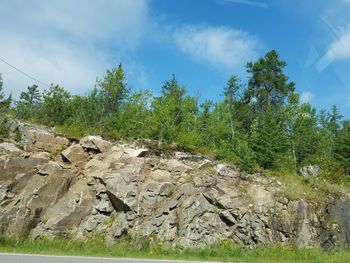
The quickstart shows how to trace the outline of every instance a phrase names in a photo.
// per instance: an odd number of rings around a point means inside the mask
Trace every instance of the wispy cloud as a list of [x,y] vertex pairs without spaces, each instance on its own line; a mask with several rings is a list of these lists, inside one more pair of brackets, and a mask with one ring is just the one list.
[[312,100],[315,96],[312,92],[308,91],[304,91],[304,93],[303,91],[300,97],[300,103],[308,103],[312,101]]
[[247,0],[223,0],[226,2],[237,4],[247,5],[256,7],[265,8],[269,8],[269,5],[266,3],[261,1]]
[[316,63],[316,67],[320,72],[322,71],[332,63],[335,61],[350,59],[350,26],[346,26],[348,27],[342,31],[337,38],[337,39],[332,42],[328,47],[325,55]]
[[257,55],[259,47],[259,43],[256,37],[253,36],[246,32],[228,27],[192,26],[187,25],[182,27],[175,31],[174,36],[175,43],[181,51],[192,56],[195,59],[201,62],[208,63],[215,66],[222,67],[229,70],[232,70],[244,65],[248,61],[254,59]]
[[330,45],[327,51],[327,57],[332,60],[340,60],[349,59],[350,57],[350,26],[347,30],[343,31],[339,38]]

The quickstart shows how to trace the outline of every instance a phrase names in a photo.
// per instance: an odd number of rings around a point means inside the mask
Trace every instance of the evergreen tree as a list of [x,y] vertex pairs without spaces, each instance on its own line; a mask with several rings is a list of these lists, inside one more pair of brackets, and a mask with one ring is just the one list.
[[182,109],[184,98],[186,91],[184,87],[180,87],[174,74],[171,79],[165,82],[162,88],[162,96],[154,99],[152,103],[153,114],[152,119],[156,134],[158,134],[154,136],[161,141],[164,139],[169,140],[176,137],[176,131],[179,127],[182,121],[183,117],[183,109]]
[[251,76],[248,83],[248,87],[245,93],[245,98],[247,102],[255,105],[254,110],[260,113],[260,115],[265,113],[269,109],[277,110],[285,103],[286,99],[291,92],[294,92],[295,86],[294,82],[288,82],[288,77],[284,74],[283,70],[287,65],[285,61],[280,60],[276,51],[272,50],[265,55],[264,58],[260,58],[256,63],[248,62],[247,65],[247,71]]
[[328,118],[328,129],[334,137],[335,136],[338,134],[341,126],[341,121],[343,117],[339,112],[339,111],[336,105],[332,105],[331,111]]
[[127,87],[125,80],[125,74],[121,63],[117,68],[113,68],[107,71],[103,78],[97,80],[97,86],[101,87],[104,98],[104,110],[108,117],[112,115],[112,114],[117,112],[122,103],[127,97],[129,93],[129,89]]
[[310,104],[306,103],[301,105],[299,112],[295,121],[294,128],[294,137],[296,157],[298,165],[303,165],[308,164],[304,162],[309,160],[316,155],[320,143],[319,130],[317,126],[317,120],[316,111]]
[[256,125],[253,133],[251,139],[251,144],[252,148],[255,152],[256,160],[258,164],[262,167],[266,169],[276,169],[285,165],[285,157],[288,157],[288,138],[286,133],[283,127],[283,123],[276,115],[275,111],[271,109],[267,108],[263,121],[262,125]]
[[336,139],[335,152],[335,157],[341,164],[344,169],[349,176],[350,174],[350,121],[345,121],[342,128],[339,132]]
[[20,100],[17,103],[17,111],[20,117],[25,118],[32,118],[36,116],[38,111],[39,111],[39,107],[42,101],[42,96],[39,90],[37,85],[33,85],[28,87],[27,88],[27,92],[21,92],[20,96]]
[[237,120],[236,122],[235,120],[235,116],[237,116],[237,109],[239,97],[239,92],[241,88],[241,86],[237,77],[237,76],[232,75],[229,80],[228,79],[227,85],[224,90],[224,102],[227,104],[229,117],[231,135],[232,139],[233,147],[235,146],[235,137],[236,129],[238,130]]

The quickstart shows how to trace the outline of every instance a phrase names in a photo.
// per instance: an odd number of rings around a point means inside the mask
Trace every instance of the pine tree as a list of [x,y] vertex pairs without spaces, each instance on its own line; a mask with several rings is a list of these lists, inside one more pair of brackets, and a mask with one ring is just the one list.
[[20,100],[17,103],[17,111],[19,116],[23,118],[33,118],[39,110],[39,108],[38,108],[42,101],[42,96],[39,90],[37,85],[34,85],[27,87],[27,92],[21,92],[20,96]]
[[339,131],[341,126],[340,124],[343,117],[339,112],[339,111],[336,105],[332,105],[331,111],[328,118],[328,129],[334,137],[335,136],[337,135]]
[[310,104],[306,103],[301,105],[294,125],[294,133],[295,147],[296,157],[298,165],[306,163],[303,162],[316,155],[319,148],[320,139],[319,134],[319,130],[317,126],[317,120],[316,111]]
[[255,152],[256,158],[257,163],[262,167],[266,169],[274,169],[284,165],[284,157],[288,155],[288,138],[283,128],[283,124],[274,111],[268,108],[263,121],[262,125],[257,125],[250,140],[252,148]]
[[339,132],[336,139],[335,152],[335,157],[341,164],[348,175],[350,175],[350,121],[345,121],[343,125],[343,127]]
[[97,80],[97,86],[101,87],[104,98],[104,111],[107,116],[111,116],[112,114],[117,112],[123,101],[127,98],[129,94],[129,90],[127,87],[125,80],[125,74],[121,63],[117,68],[113,68],[107,71],[103,78]]
[[292,82],[288,82],[288,77],[284,74],[283,70],[287,65],[285,61],[280,60],[276,51],[272,50],[265,55],[264,58],[260,58],[256,63],[248,62],[247,65],[247,71],[251,76],[248,83],[248,87],[245,92],[245,98],[248,103],[252,103],[255,107],[255,111],[264,114],[268,108],[278,110],[284,103],[289,94],[295,90],[295,84]]
[[184,96],[186,92],[185,88],[180,86],[174,74],[172,78],[164,83],[161,89],[162,93],[162,96],[155,98],[152,103],[153,114],[152,119],[155,136],[157,138],[161,141],[174,139],[182,121],[183,121],[183,117],[184,109],[182,109],[184,100]]
[[235,147],[235,138],[236,128],[238,131],[237,119],[235,122],[235,116],[237,116],[237,109],[239,97],[239,92],[241,88],[241,84],[240,84],[238,79],[237,76],[232,75],[229,80],[228,79],[227,85],[224,90],[224,101],[228,108],[229,120],[229,122],[233,147]]

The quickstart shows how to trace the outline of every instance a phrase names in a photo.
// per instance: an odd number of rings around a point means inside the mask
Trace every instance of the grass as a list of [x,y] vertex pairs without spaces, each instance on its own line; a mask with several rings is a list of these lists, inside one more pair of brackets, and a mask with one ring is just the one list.
[[237,261],[245,262],[298,263],[310,262],[321,263],[346,263],[350,262],[350,250],[343,249],[331,251],[322,251],[318,249],[299,249],[288,246],[275,245],[250,249],[236,246],[228,240],[223,240],[213,245],[200,248],[190,248],[182,249],[165,245],[151,237],[138,239],[128,237],[114,246],[106,246],[103,239],[97,238],[91,240],[87,242],[67,239],[50,240],[44,239],[35,241],[31,241],[24,239],[16,240],[8,237],[0,236],[0,251],[10,253],[25,253],[86,256],[121,257],[146,258],[161,259],[195,260],[232,262]]
[[289,200],[298,200],[303,199],[309,202],[315,202],[320,204],[325,203],[330,196],[334,197],[343,195],[350,191],[350,182],[344,180],[343,182],[337,183],[333,183],[323,178],[314,178],[304,179],[303,177],[293,173],[281,173],[268,171],[270,172],[263,175],[266,176],[271,177],[281,182],[283,186],[281,188],[276,194],[278,196],[287,198]]

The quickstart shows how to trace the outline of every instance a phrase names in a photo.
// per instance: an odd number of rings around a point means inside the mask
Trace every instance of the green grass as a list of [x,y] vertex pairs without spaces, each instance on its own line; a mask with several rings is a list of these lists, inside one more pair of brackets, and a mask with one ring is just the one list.
[[68,240],[70,239],[48,240],[43,239],[35,241],[31,241],[23,239],[17,240],[8,237],[0,236],[0,252],[7,252],[45,254],[91,256],[116,257],[151,258],[158,259],[204,260],[229,262],[236,261],[252,262],[293,263],[313,262],[318,263],[346,263],[350,262],[350,250],[343,249],[331,251],[323,251],[316,249],[298,249],[293,247],[287,246],[276,245],[251,249],[236,246],[226,239],[222,241],[210,246],[199,248],[191,248],[183,249],[171,247],[151,238],[148,239],[142,238],[137,239],[128,237],[116,245],[112,246],[106,246],[103,239],[97,238],[91,240],[87,242]]
[[300,176],[294,173],[282,172],[284,173],[278,172],[266,171],[262,176],[273,178],[281,182],[282,186],[276,194],[276,196],[284,197],[290,200],[298,200],[303,199],[309,202],[315,202],[319,204],[326,203],[329,199],[330,196],[334,197],[343,195],[346,193],[350,192],[350,180],[344,177],[344,180],[338,183],[333,183],[323,178],[310,178],[307,180]]

